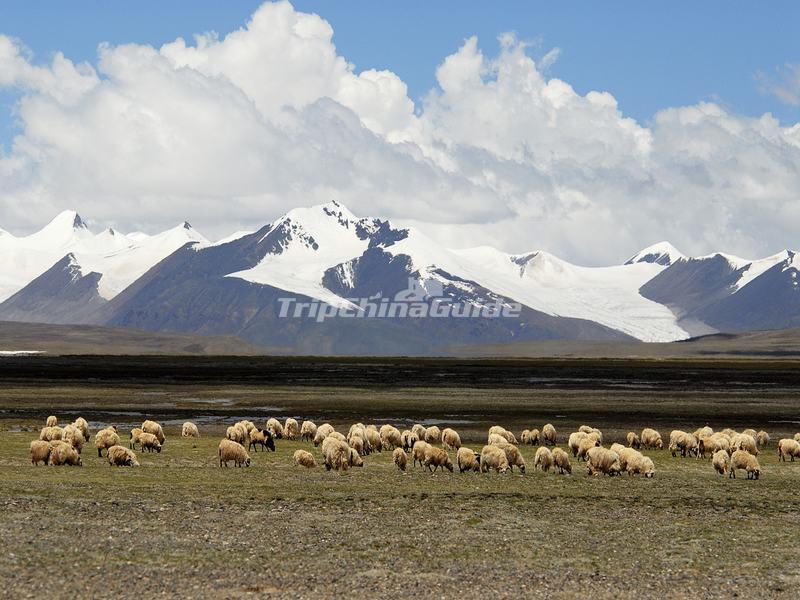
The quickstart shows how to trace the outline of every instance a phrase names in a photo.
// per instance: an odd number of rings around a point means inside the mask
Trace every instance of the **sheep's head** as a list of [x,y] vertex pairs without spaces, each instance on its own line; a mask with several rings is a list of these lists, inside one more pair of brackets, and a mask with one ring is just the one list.
[[481,456],[479,453],[475,452],[474,451],[474,456],[477,463],[480,465],[481,460]]
[[[274,439],[271,433],[266,430],[262,430],[266,437],[266,441],[265,444],[267,448],[271,451],[275,452],[276,451]],[[315,446],[317,445],[315,442]]]
[[251,463],[251,460],[249,456],[244,461],[245,466],[249,467]]
[[526,468],[524,464],[520,465],[519,466],[520,471],[523,475],[525,472]]

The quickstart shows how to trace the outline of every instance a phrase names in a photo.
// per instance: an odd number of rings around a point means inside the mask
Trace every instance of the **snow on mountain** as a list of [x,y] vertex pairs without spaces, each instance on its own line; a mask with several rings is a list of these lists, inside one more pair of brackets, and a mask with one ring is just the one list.
[[325,271],[359,256],[369,247],[369,239],[363,233],[370,225],[369,220],[356,218],[347,208],[335,201],[322,205],[292,210],[272,224],[270,230],[261,241],[269,237],[275,240],[275,247],[253,268],[227,275],[260,284],[268,285],[291,292],[319,299],[334,306],[352,306],[349,302],[324,287],[322,281]]
[[776,265],[782,262],[791,260],[794,254],[787,249],[772,256],[757,260],[747,261],[741,268],[745,269],[739,280],[735,285],[735,290],[738,291],[744,287],[766,271]]
[[152,266],[188,242],[208,243],[204,237],[195,231],[186,223],[157,235],[138,234],[134,237],[127,236],[110,228],[94,235],[75,211],[64,211],[38,232],[24,237],[15,237],[9,234],[0,236],[0,261],[14,267],[0,272],[0,302],[4,301],[46,271],[67,254],[71,254],[76,265],[84,275],[93,272],[103,274],[99,284],[99,293],[106,299],[110,299],[147,271]]
[[644,249],[627,260],[624,264],[629,265],[643,262],[656,264],[664,266],[669,266],[686,257],[671,244],[668,242],[659,242]]

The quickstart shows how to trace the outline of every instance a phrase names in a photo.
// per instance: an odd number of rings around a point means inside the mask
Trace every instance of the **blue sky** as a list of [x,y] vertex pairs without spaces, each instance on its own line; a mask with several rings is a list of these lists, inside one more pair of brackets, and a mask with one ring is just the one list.
[[[623,113],[645,123],[660,108],[693,104],[703,99],[719,102],[733,112],[753,116],[769,111],[785,124],[800,121],[800,108],[780,102],[776,97],[759,91],[758,72],[772,74],[785,63],[800,63],[800,2],[769,2],[769,10],[763,3],[739,2],[600,3],[596,2],[545,3],[541,2],[489,2],[418,1],[402,2],[310,1],[294,1],[296,9],[319,14],[332,24],[338,51],[358,68],[392,69],[408,84],[410,97],[416,101],[435,85],[435,67],[468,37],[476,34],[486,53],[495,54],[498,34],[511,30],[534,44],[531,52],[534,57],[558,46],[562,52],[549,73],[571,83],[579,93],[597,90],[613,92]],[[261,2],[196,0],[190,3],[141,0],[135,3],[111,3],[97,0],[74,3],[30,0],[0,4],[0,32],[19,38],[33,51],[37,60],[46,62],[59,50],[72,60],[94,62],[98,43],[105,41],[115,44],[131,42],[159,45],[181,36],[189,40],[194,33],[214,30],[222,35],[241,26]],[[3,108],[1,137],[6,143],[12,128],[8,114],[15,97],[8,91],[0,93]]]

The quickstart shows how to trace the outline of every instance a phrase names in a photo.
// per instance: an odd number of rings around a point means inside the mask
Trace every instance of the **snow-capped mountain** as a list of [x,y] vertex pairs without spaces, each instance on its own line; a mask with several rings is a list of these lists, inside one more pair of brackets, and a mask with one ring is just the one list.
[[[123,234],[110,229],[94,235],[75,212],[64,212],[40,232],[24,238],[0,232],[0,259],[13,266],[0,277],[0,319],[109,324],[153,330],[236,334],[250,341],[299,352],[344,353],[441,353],[449,345],[519,340],[564,339],[671,341],[713,331],[738,331],[754,325],[773,328],[797,325],[800,314],[796,254],[788,250],[754,262],[723,254],[697,258],[687,257],[665,241],[643,249],[621,265],[582,268],[539,249],[516,256],[489,247],[449,250],[416,229],[395,228],[388,221],[357,217],[336,201],[318,206],[296,209],[254,232],[239,232],[211,244],[186,223],[159,235]],[[409,277],[419,280],[423,289],[438,289],[451,301],[480,307],[496,302],[523,305],[518,319],[336,319],[319,324],[312,319],[279,319],[279,299],[318,300],[332,306],[354,308],[358,298],[387,298],[407,288]]]

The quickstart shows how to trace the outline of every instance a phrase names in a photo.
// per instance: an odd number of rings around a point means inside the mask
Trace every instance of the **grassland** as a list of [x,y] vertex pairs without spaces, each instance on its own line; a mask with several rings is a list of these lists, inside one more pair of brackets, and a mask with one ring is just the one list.
[[[0,371],[0,540],[0,581],[7,596],[127,595],[185,597],[340,597],[354,594],[381,597],[595,597],[602,598],[763,596],[794,598],[800,585],[800,463],[777,463],[774,439],[798,431],[798,384],[787,374],[770,379],[767,367],[742,364],[735,379],[725,370],[698,379],[677,370],[672,377],[651,375],[659,366],[633,373],[581,378],[536,375],[524,386],[507,370],[476,385],[432,384],[441,377],[422,375],[361,387],[347,374],[334,386],[317,365],[318,378],[272,377],[273,384],[212,376],[202,383],[191,377],[140,379],[129,374],[96,378],[59,377],[44,369],[38,377]],[[553,421],[564,445],[566,434],[585,421],[602,428],[609,444],[632,429],[655,424],[665,436],[674,427],[752,427],[769,431],[774,443],[759,456],[764,476],[758,481],[718,477],[706,460],[672,458],[667,451],[647,451],[657,466],[656,478],[590,478],[578,463],[569,477],[538,473],[489,475],[412,471],[401,475],[386,452],[367,457],[365,467],[340,474],[294,468],[290,457],[296,448],[314,449],[309,443],[278,441],[277,453],[254,453],[250,469],[218,468],[215,449],[226,424],[245,416],[261,422],[271,415],[328,420],[341,430],[355,420],[404,426],[418,420],[454,426],[468,445],[479,449],[488,424],[501,423],[515,431]],[[66,420],[83,413],[93,425],[115,422],[122,430],[150,415],[166,423],[167,442],[161,454],[140,454],[140,469],[113,469],[87,446],[82,468],[31,467],[28,458],[28,442],[50,412]],[[186,418],[199,422],[202,439],[179,439],[179,423]],[[530,464],[535,448],[522,447]]]

